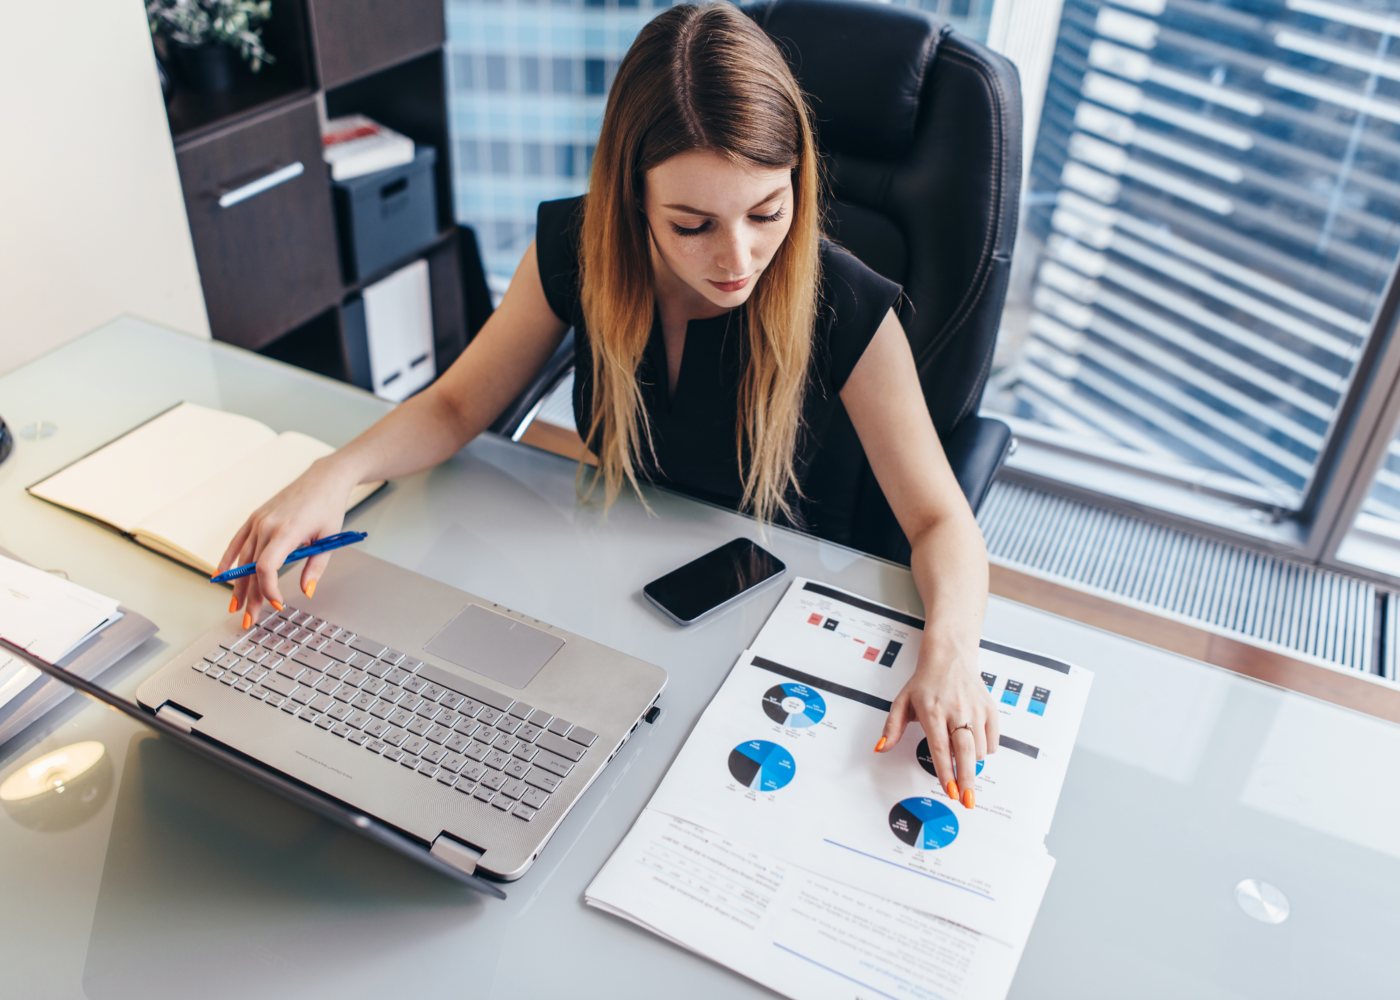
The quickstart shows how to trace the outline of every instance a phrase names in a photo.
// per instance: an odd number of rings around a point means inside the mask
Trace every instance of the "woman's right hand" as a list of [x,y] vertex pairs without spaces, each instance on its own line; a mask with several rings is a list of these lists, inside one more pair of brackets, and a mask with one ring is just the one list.
[[[250,515],[228,545],[215,573],[255,561],[257,572],[235,580],[230,613],[244,608],[243,628],[247,629],[261,616],[264,599],[280,612],[285,604],[278,583],[278,571],[293,550],[308,543],[336,533],[342,529],[348,497],[355,484],[336,464],[332,455],[322,459]],[[322,553],[305,560],[299,585],[308,598],[314,596],[315,587],[332,554]]]

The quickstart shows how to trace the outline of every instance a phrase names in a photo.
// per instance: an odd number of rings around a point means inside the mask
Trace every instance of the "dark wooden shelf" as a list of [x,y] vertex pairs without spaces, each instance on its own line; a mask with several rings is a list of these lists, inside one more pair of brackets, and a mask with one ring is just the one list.
[[220,94],[205,94],[176,88],[167,108],[171,131],[177,149],[216,130],[240,123],[257,115],[311,96],[315,92],[308,86],[297,86],[273,79],[253,77],[247,84]]
[[390,275],[415,260],[428,256],[456,237],[456,227],[451,227],[439,231],[432,240],[411,254],[369,275],[345,284],[345,295],[350,295],[362,292],[364,288],[377,282]]

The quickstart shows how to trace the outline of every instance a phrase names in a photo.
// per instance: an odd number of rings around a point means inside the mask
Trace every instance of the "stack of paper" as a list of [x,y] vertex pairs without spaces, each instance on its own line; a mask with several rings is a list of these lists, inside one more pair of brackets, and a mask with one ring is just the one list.
[[[116,601],[26,564],[0,556],[0,636],[51,663],[58,663],[81,645],[121,617]],[[0,650],[0,707],[39,677],[39,671]]]
[[970,811],[947,799],[917,722],[892,751],[873,754],[892,700],[912,674],[924,624],[917,618],[812,581],[795,580],[750,649],[740,657],[639,820],[586,892],[586,902],[624,917],[791,997],[1003,997],[1011,982],[1054,865],[1043,847],[1086,703],[1091,674],[1050,658],[984,642],[980,667],[999,710],[1001,744],[973,780],[977,805]]

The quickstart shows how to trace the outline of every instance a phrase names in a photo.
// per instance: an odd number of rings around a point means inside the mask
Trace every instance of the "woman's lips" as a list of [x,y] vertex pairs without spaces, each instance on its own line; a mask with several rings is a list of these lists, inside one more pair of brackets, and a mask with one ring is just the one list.
[[707,279],[716,289],[726,293],[731,293],[743,289],[747,284],[750,278],[746,277],[737,281],[729,282],[719,282]]

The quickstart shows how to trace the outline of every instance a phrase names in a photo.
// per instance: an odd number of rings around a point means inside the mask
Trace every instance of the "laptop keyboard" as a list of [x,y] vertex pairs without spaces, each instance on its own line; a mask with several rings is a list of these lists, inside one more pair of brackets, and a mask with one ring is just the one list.
[[290,606],[270,614],[246,633],[227,639],[192,666],[199,673],[414,772],[525,821],[532,819],[597,739],[596,734],[555,715],[485,687]]

